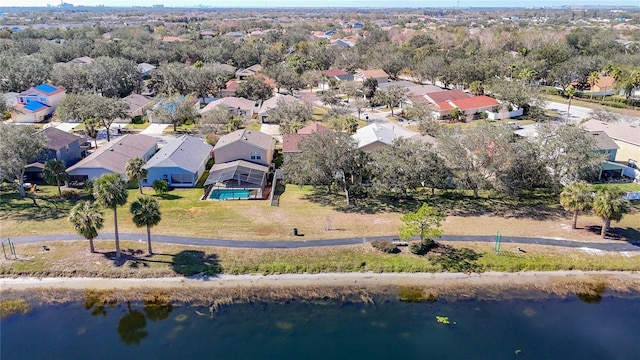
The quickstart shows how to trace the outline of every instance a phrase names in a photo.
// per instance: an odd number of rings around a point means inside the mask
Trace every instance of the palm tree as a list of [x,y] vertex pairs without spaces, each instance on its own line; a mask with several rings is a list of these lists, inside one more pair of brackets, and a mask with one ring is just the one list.
[[152,251],[150,230],[151,226],[157,225],[161,221],[161,216],[158,199],[146,196],[141,196],[131,204],[130,209],[131,214],[133,214],[133,221],[138,228],[146,225],[148,241],[148,251],[149,255],[153,255]]
[[85,126],[85,134],[91,138],[94,139],[95,145],[96,150],[98,147],[97,143],[98,129],[97,129],[99,125],[97,121],[98,120],[96,120],[92,118],[88,118],[90,119],[86,119],[83,123]]
[[609,229],[611,220],[620,221],[625,213],[627,213],[629,209],[628,201],[622,198],[624,192],[618,188],[600,188],[596,193],[593,203],[593,209],[596,215],[601,217],[603,220],[603,224],[601,232],[601,237],[605,237],[606,233]]
[[93,239],[98,236],[98,230],[103,227],[104,219],[103,213],[97,205],[89,201],[81,201],[71,209],[68,219],[72,224],[77,233],[89,240],[91,253],[95,253]]
[[137,158],[132,158],[127,161],[125,170],[127,177],[131,180],[135,179],[138,183],[139,189],[140,194],[143,194],[141,180],[146,177],[147,173],[147,169],[144,169],[145,162],[142,158],[136,157]]
[[469,84],[469,91],[476,95],[476,96],[482,94],[484,91],[484,86],[482,82],[478,80],[474,81]]
[[449,116],[455,121],[460,121],[460,120],[464,114],[458,107],[454,107],[450,112]]
[[596,71],[594,71],[590,73],[587,79],[588,84],[589,82],[590,88],[590,92],[591,92],[590,97],[592,100],[593,96],[592,91],[593,93],[593,88],[598,81],[600,76],[599,77],[599,73]]
[[508,68],[510,72],[510,80],[513,80],[513,73],[518,69],[518,65],[513,63],[509,65]]
[[121,255],[119,240],[117,217],[117,207],[123,205],[127,202],[128,193],[126,189],[126,182],[120,173],[111,173],[109,174],[105,174],[98,178],[93,185],[93,193],[94,197],[99,204],[105,207],[113,210],[115,234],[116,259],[120,259]]
[[560,203],[566,211],[573,211],[573,229],[577,229],[577,223],[578,213],[581,211],[586,211],[591,208],[593,200],[591,196],[591,190],[589,184],[584,181],[574,181],[564,188],[560,195]]
[[570,114],[570,109],[572,100],[576,93],[577,92],[576,88],[571,85],[567,88],[566,92],[566,96],[567,95],[569,99],[568,104],[567,116],[566,120],[567,124],[569,122]]
[[62,198],[61,187],[60,183],[68,179],[68,175],[66,172],[66,163],[62,160],[57,159],[53,159],[46,162],[43,170],[43,174],[46,181],[51,184],[56,184],[58,189],[59,197]]

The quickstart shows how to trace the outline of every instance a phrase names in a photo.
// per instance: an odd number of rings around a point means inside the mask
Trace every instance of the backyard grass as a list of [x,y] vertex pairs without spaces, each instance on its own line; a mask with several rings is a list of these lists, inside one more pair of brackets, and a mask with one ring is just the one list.
[[291,274],[337,272],[462,272],[503,271],[507,272],[563,270],[617,270],[640,271],[639,257],[615,253],[591,253],[576,249],[531,245],[525,246],[527,253],[516,251],[514,244],[505,245],[500,253],[494,253],[493,244],[481,243],[450,243],[448,248],[458,254],[465,248],[475,250],[473,257],[465,256],[452,257],[443,253],[419,256],[409,253],[405,247],[400,254],[386,254],[374,249],[368,244],[346,246],[299,249],[242,249],[183,246],[155,243],[154,248],[156,255],[146,256],[146,244],[140,242],[122,241],[123,254],[122,261],[114,262],[113,241],[101,240],[96,242],[97,253],[89,253],[87,241],[48,242],[46,252],[40,244],[16,244],[18,260],[0,260],[0,276],[63,276],[116,278],[131,277],[141,278],[187,276],[198,274]]
[[[449,214],[441,226],[445,234],[466,235],[492,235],[499,231],[504,236],[532,236],[600,241],[599,227],[603,221],[592,215],[582,213],[578,219],[578,230],[571,229],[571,216],[557,204],[557,197],[550,193],[538,192],[511,198],[484,193],[477,199],[462,191],[437,192],[432,197],[429,190],[411,193],[411,199],[354,199],[355,205],[346,206],[343,195],[326,195],[326,190],[288,185],[281,197],[279,207],[270,207],[267,201],[202,201],[203,189],[177,189],[156,198],[160,201],[162,221],[150,231],[154,234],[245,240],[284,240],[297,241],[334,238],[376,236],[391,236],[398,233],[401,215],[409,211],[415,211],[424,201],[443,210]],[[75,233],[67,219],[69,210],[77,200],[59,200],[54,186],[39,186],[35,196],[36,206],[31,198],[19,199],[15,190],[11,188],[0,193],[0,237]],[[614,239],[640,241],[640,205],[637,201],[620,223],[612,223]],[[144,229],[135,227],[128,210],[129,204],[137,198],[137,189],[129,189],[129,202],[118,209],[119,229],[121,233],[145,233]],[[105,210],[105,225],[101,233],[113,233],[112,210]],[[293,236],[292,228],[297,228],[303,236]],[[145,188],[145,194],[155,196],[150,188]],[[629,184],[629,189],[637,186]]]

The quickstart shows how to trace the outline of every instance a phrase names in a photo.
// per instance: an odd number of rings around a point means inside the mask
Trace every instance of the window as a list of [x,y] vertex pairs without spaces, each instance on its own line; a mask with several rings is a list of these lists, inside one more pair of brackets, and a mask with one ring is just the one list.
[[252,152],[251,155],[251,159],[254,160],[260,160],[261,158],[261,153],[259,152]]
[[70,151],[69,145],[66,145],[66,152],[69,153]]

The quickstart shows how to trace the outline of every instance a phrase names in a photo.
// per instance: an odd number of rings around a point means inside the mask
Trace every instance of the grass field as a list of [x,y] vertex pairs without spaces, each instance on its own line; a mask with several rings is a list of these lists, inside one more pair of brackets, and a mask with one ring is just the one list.
[[[436,192],[436,196],[431,196],[429,191],[413,193],[414,198],[409,200],[377,199],[355,199],[355,205],[346,207],[343,195],[325,195],[326,190],[288,185],[281,198],[279,207],[270,207],[267,201],[200,201],[203,189],[179,189],[159,197],[163,219],[151,232],[157,234],[245,240],[298,240],[372,236],[397,234],[403,213],[417,209],[424,201],[443,210],[449,215],[442,225],[445,234],[468,235],[491,235],[499,231],[505,236],[534,236],[599,241],[598,230],[602,220],[592,215],[581,215],[578,220],[578,230],[571,229],[571,216],[558,205],[556,196],[543,192],[508,198],[482,193],[478,200],[461,191]],[[74,233],[66,218],[74,201],[57,199],[57,189],[52,186],[39,186],[34,202],[31,198],[19,199],[16,192],[10,189],[0,193],[0,237]],[[612,223],[615,238],[640,242],[640,204],[636,203],[620,223]],[[137,198],[137,189],[130,189],[129,203],[118,208],[119,230],[123,233],[144,233],[144,229],[135,227],[128,210],[129,204]],[[112,211],[105,209],[105,225],[101,232],[113,232]],[[295,237],[291,232],[295,226],[305,237]],[[628,184],[627,189],[638,189],[640,185]],[[148,187],[144,194],[154,194]]]

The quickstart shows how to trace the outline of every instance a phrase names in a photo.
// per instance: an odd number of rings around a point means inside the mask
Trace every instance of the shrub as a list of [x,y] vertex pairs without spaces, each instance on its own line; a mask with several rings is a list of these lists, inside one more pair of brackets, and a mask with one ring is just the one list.
[[623,103],[612,101],[600,101],[599,104],[602,105],[617,108],[627,108],[628,106]]
[[167,181],[158,179],[153,182],[152,186],[154,190],[157,195],[161,195],[165,194],[170,191]]
[[219,139],[219,137],[218,135],[214,133],[211,133],[207,135],[205,140],[207,144],[212,145],[210,146],[215,146]]
[[67,200],[81,197],[81,193],[79,191],[73,190],[63,190],[62,192],[61,190],[62,198],[67,199]]
[[377,240],[371,242],[372,247],[373,247],[378,250],[387,253],[396,253],[400,252],[400,251],[396,245],[391,242],[387,241],[377,241]]
[[413,242],[409,244],[409,249],[411,253],[418,255],[422,255],[426,254],[429,250],[435,247],[435,242],[432,240],[427,240],[423,242],[421,241]]

